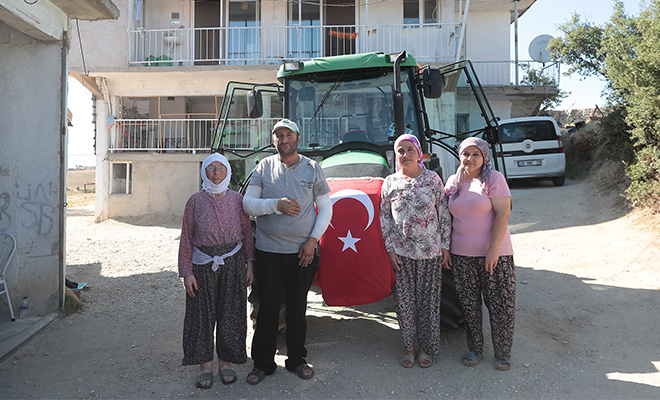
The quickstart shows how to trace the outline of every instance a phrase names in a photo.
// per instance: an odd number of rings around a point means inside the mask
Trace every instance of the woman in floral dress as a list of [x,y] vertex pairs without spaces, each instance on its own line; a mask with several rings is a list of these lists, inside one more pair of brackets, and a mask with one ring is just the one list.
[[219,154],[212,154],[202,162],[201,173],[203,182],[202,190],[192,195],[186,204],[183,219],[178,261],[179,276],[183,277],[187,295],[183,334],[184,365],[200,365],[200,373],[196,383],[199,388],[210,389],[213,381],[214,335],[219,369],[222,384],[232,384],[237,378],[230,364],[247,362],[246,346],[247,326],[247,288],[253,281],[254,244],[249,217],[243,211],[241,194],[228,189],[231,175],[231,166],[225,157]]
[[422,153],[420,144],[416,136],[404,134],[397,139],[394,145],[397,172],[385,178],[381,192],[381,207],[380,216],[385,246],[391,264],[395,272],[394,298],[398,320],[406,352],[399,361],[404,368],[412,368],[416,357],[415,342],[418,342],[417,364],[423,368],[431,367],[433,357],[439,354],[440,313],[442,276],[441,263],[442,259],[449,256],[451,222],[442,181],[437,173],[427,170],[422,163]]

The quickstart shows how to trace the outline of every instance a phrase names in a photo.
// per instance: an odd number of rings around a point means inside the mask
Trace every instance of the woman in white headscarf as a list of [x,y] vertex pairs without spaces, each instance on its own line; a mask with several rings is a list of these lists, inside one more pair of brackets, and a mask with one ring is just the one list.
[[247,361],[246,346],[247,324],[247,288],[253,281],[254,244],[249,217],[243,211],[241,194],[228,188],[231,176],[231,167],[225,156],[215,153],[204,159],[201,169],[202,190],[192,195],[186,204],[183,219],[178,261],[179,276],[183,278],[186,291],[186,310],[183,333],[184,365],[200,365],[200,374],[195,385],[204,389],[210,388],[213,382],[214,330],[219,372],[222,384],[232,384],[237,378],[231,363],[241,364]]

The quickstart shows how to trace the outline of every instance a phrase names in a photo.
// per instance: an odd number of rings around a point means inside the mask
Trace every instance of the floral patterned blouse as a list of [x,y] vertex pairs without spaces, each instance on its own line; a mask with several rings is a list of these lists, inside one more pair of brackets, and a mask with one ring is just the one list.
[[254,260],[254,244],[251,225],[249,217],[244,213],[242,205],[242,195],[232,190],[228,190],[226,195],[221,199],[216,199],[204,191],[200,191],[192,195],[187,202],[184,210],[178,260],[179,276],[184,277],[192,274],[192,246],[210,246],[236,244],[242,240],[247,260]]
[[413,259],[428,259],[437,257],[441,255],[441,249],[450,249],[451,218],[447,205],[447,199],[441,178],[433,171],[426,170],[416,178],[407,178],[397,173],[390,175],[385,178],[381,191],[380,218],[386,251],[394,250],[396,254]]

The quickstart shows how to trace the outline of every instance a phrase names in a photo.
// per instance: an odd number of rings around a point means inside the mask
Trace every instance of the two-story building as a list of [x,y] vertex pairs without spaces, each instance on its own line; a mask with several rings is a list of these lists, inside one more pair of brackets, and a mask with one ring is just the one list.
[[[283,61],[368,52],[396,53],[405,50],[421,63],[436,66],[463,59],[472,59],[495,115],[504,118],[533,114],[544,98],[557,93],[557,86],[535,86],[523,78],[525,70],[541,68],[530,61],[511,62],[511,23],[531,6],[535,0],[319,0],[297,1],[253,0],[118,0],[121,17],[114,21],[90,24],[81,21],[71,47],[70,72],[95,95],[97,173],[96,180],[96,217],[99,221],[107,218],[151,215],[181,215],[187,197],[199,189],[199,163],[208,151],[226,85],[229,81],[262,83],[275,81],[276,71]],[[457,130],[469,130],[471,111],[456,115]],[[558,82],[558,70],[546,67],[543,72]]]

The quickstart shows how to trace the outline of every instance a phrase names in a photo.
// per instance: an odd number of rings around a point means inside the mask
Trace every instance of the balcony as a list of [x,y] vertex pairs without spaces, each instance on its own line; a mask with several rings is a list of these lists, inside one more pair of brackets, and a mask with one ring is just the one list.
[[[168,153],[181,152],[195,153],[199,151],[208,151],[214,138],[217,119],[116,119],[112,125],[109,151],[114,152],[164,152]],[[251,149],[271,144],[270,131],[277,119],[230,119],[228,123],[227,134],[225,138],[225,147],[229,147],[241,149]]]
[[152,30],[140,29],[129,31],[130,43],[130,65],[139,66],[243,65],[257,65],[280,64],[284,59],[304,60],[318,57],[379,51],[388,53],[406,50],[421,62],[450,62],[455,60],[459,45],[460,24],[437,24],[407,25],[394,25],[307,26],[269,27],[212,28],[157,29]]
[[553,86],[558,87],[560,82],[560,63],[544,63],[533,61],[472,61],[472,63],[482,86],[486,87],[491,86]]

